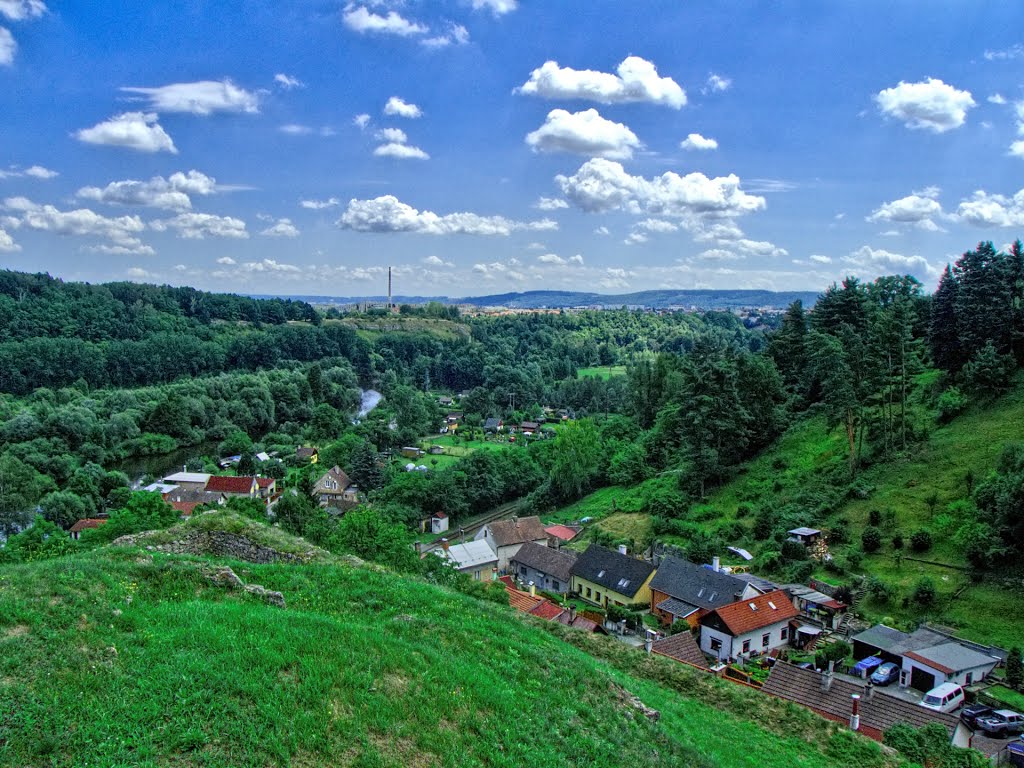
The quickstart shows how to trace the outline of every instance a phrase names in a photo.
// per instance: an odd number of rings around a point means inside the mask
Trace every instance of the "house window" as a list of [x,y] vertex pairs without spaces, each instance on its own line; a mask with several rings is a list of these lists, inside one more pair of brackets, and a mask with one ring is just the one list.
[[554,591],[560,591],[560,587],[561,587],[560,583],[557,581],[552,581],[552,587]]
[[751,649],[751,640],[747,639],[743,641],[742,650],[743,653],[749,653]]
[[720,638],[715,637],[710,638],[710,647],[711,651],[716,652],[720,651],[722,647],[722,643]]
[[601,601],[601,593],[599,592],[595,592],[595,598],[596,602],[600,603]]
[[764,633],[762,637],[762,647],[768,648],[770,642],[770,633]]
[[788,638],[788,629],[787,627],[783,627],[780,631],[780,639],[785,642]]
[[591,588],[587,587],[586,590],[586,596],[589,600],[592,596]]

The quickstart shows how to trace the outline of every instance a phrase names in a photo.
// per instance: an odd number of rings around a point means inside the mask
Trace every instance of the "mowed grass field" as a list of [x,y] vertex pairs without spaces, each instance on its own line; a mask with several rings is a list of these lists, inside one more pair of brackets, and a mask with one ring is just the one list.
[[[564,766],[685,766],[770,768],[897,765],[878,746],[793,706],[623,646],[610,638],[591,638],[437,586],[322,555],[307,565],[256,565],[228,561],[242,580],[282,592],[288,607],[276,608],[241,590],[215,586],[204,575],[210,560],[120,547],[27,565],[0,567],[0,764],[16,766],[315,766],[497,768]],[[662,712],[658,723],[641,716],[626,700],[633,695]],[[591,654],[566,642],[566,638],[591,646]]]

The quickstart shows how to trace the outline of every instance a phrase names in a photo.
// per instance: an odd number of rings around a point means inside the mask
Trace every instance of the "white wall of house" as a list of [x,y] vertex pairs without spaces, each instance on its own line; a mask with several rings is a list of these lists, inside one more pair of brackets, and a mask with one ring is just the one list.
[[903,657],[901,681],[905,680],[909,687],[914,668],[920,669],[936,678],[935,686],[945,682],[949,682],[964,685],[977,682],[985,678],[995,667],[995,661],[977,666],[951,674],[948,674],[929,665],[907,657]]
[[[701,650],[708,654],[717,656],[719,660],[726,660],[730,658],[746,657],[755,652],[764,653],[772,649],[787,646],[789,642],[790,631],[787,620],[734,637],[724,632],[702,625],[700,643]],[[719,646],[715,649],[715,640]],[[749,643],[745,651],[745,643]],[[767,644],[764,638],[767,634]]]

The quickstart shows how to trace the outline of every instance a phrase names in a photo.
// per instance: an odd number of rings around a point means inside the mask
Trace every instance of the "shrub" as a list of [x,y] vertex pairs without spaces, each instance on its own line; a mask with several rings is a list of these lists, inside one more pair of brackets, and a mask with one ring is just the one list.
[[937,404],[939,420],[940,423],[947,423],[963,412],[967,408],[969,401],[959,388],[955,387],[950,387],[939,396]]
[[911,600],[917,605],[922,608],[926,608],[931,607],[935,603],[937,595],[936,588],[933,580],[928,577],[922,577],[916,582],[911,595]]
[[921,553],[929,551],[932,546],[932,537],[930,532],[926,529],[919,529],[912,534],[910,538],[910,545],[912,550],[917,553]]
[[892,545],[895,550],[901,550],[904,545],[904,540],[901,534],[898,533],[893,536],[892,541]]
[[1006,663],[1006,681],[1010,687],[1016,690],[1021,690],[1024,685],[1024,663],[1022,660],[1021,648],[1017,647],[1013,647],[1009,652]]
[[807,560],[809,556],[806,546],[799,542],[788,540],[782,541],[781,551],[782,557],[787,561],[794,561]]
[[881,548],[882,542],[882,534],[880,529],[873,524],[865,528],[862,534],[861,539],[863,550],[868,554],[876,552]]
[[888,603],[891,597],[891,589],[886,583],[876,577],[872,577],[867,584],[867,591],[870,597],[877,602],[883,604]]
[[882,517],[880,511],[876,509],[872,509],[869,513],[869,525],[876,527],[880,526]]
[[813,574],[814,566],[810,560],[804,560],[791,563],[785,570],[786,577],[790,582],[797,583],[803,583],[810,579]]
[[746,503],[742,503],[737,506],[735,517],[738,519],[743,519],[747,517],[752,514],[752,507]]

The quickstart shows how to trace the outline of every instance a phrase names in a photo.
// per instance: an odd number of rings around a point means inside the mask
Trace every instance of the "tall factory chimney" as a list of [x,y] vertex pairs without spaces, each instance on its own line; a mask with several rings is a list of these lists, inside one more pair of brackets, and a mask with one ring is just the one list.
[[388,301],[387,308],[389,312],[393,309],[392,296],[392,269],[393,268],[389,267],[388,274]]

